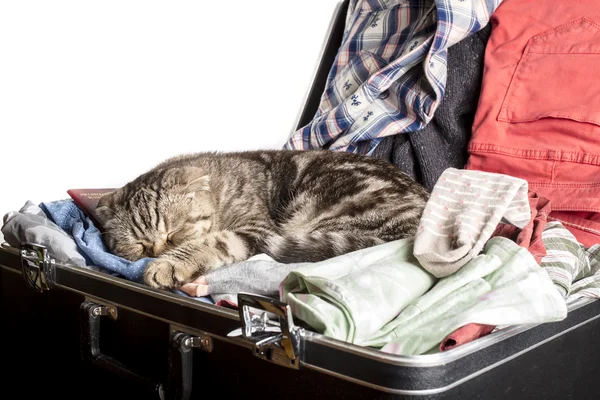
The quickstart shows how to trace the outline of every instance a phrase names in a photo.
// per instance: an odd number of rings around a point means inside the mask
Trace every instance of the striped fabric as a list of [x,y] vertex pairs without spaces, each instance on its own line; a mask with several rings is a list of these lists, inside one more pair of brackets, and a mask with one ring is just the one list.
[[546,248],[547,255],[542,260],[541,265],[547,272],[561,294],[570,301],[583,297],[600,298],[600,245],[596,244],[587,249],[558,221],[549,221],[542,235],[542,239]]
[[471,171],[449,168],[444,171],[435,186],[424,210],[415,239],[414,254],[424,268],[438,278],[450,275],[478,255],[502,219],[506,222],[521,228],[527,224],[531,217],[528,196],[528,184],[524,180],[506,175],[479,171]]
[[508,239],[500,237],[493,237],[486,243],[483,252],[454,274],[442,279],[427,293],[405,309],[393,320],[379,331],[382,335],[365,344],[370,345],[386,344],[380,350],[390,353],[404,355],[415,355],[427,352],[436,347],[446,336],[460,327],[470,323],[498,326],[544,323],[563,320],[567,315],[567,309],[565,301],[555,289],[555,286],[544,269],[539,267],[532,255],[527,250]]
[[490,15],[500,4],[500,0],[351,0],[346,20],[343,41],[330,72],[318,111],[311,122],[293,134],[283,148],[290,149],[308,149],[327,148],[331,150],[370,154],[383,136],[416,131],[423,128],[432,118],[444,94],[447,74],[447,48],[481,29],[488,23]]

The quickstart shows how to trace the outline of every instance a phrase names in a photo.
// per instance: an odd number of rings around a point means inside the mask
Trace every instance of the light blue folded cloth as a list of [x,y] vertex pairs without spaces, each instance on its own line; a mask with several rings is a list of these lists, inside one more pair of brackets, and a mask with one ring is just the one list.
[[72,236],[80,251],[83,254],[95,265],[116,273],[131,281],[142,282],[143,274],[145,267],[153,258],[144,258],[134,262],[129,261],[108,252],[101,238],[101,234],[94,224],[72,200],[61,200],[57,201],[40,203],[40,207],[54,222],[57,225]]
[[[14,247],[19,247],[22,242],[31,242],[46,246],[54,258],[60,262],[97,270],[124,278],[135,282],[142,283],[143,273],[146,266],[153,258],[146,258],[133,262],[122,258],[110,253],[106,248],[101,238],[101,234],[94,224],[76,204],[69,199],[50,202],[44,202],[37,206],[29,201],[17,212],[6,213],[2,230],[6,241]],[[192,297],[200,302],[214,303],[210,297]],[[176,290],[175,293],[188,297],[184,292]]]

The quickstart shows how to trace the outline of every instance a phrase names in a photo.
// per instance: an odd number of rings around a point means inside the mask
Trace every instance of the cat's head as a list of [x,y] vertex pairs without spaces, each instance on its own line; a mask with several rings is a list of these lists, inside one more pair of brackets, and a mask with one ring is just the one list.
[[183,167],[149,172],[115,191],[102,196],[96,208],[96,212],[104,222],[103,241],[111,252],[126,259],[134,261],[146,257],[156,257],[186,241],[200,236],[209,230],[213,222],[214,202],[210,191],[209,178],[200,168]]

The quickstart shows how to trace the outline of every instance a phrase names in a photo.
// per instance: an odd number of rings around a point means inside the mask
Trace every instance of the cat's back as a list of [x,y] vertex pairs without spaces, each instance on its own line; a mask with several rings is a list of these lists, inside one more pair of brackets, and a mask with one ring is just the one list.
[[377,181],[392,181],[406,190],[421,193],[426,193],[425,189],[410,177],[388,162],[376,158],[343,152],[335,152],[327,150],[254,150],[256,151],[191,153],[170,158],[155,167],[150,173],[166,169],[192,166],[203,169],[212,174],[225,177],[229,175],[253,177],[259,179],[264,175],[270,180],[277,181],[285,186],[287,191],[290,187],[317,181],[341,180],[347,183],[358,183],[366,180]]
[[313,187],[325,191],[334,191],[339,192],[343,186],[348,191],[359,190],[368,186],[374,187],[385,186],[397,191],[402,191],[408,194],[412,193],[425,199],[429,196],[426,189],[409,176],[387,161],[367,156],[343,152],[336,152],[325,150],[312,150],[310,151],[296,151],[278,152],[273,155],[275,161],[272,166],[276,175],[286,177],[286,182],[307,188]]
[[146,174],[156,174],[168,169],[190,167],[200,168],[215,177],[219,176],[225,178],[229,175],[238,177],[247,176],[259,180],[266,175],[270,179],[291,179],[308,168],[312,169],[319,168],[321,164],[327,163],[327,156],[335,153],[317,150],[313,151],[271,150],[252,150],[254,151],[220,152],[203,152],[178,155],[161,162]]
[[[353,250],[414,235],[421,215],[429,196],[427,190],[389,162],[365,156],[348,153],[320,150],[282,154],[279,163],[275,163],[275,176],[284,178],[276,181],[273,192],[271,214],[284,237],[292,238],[284,244],[273,243],[276,249],[292,248],[294,243],[310,243],[305,250],[320,255],[314,259],[322,259],[324,254],[339,254],[329,248],[333,246],[340,249]],[[327,251],[315,250],[324,246]]]

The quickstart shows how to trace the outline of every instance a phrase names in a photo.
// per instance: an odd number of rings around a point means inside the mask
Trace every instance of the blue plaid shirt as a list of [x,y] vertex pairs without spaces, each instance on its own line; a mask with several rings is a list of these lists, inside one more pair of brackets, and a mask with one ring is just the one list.
[[331,150],[370,154],[384,136],[416,131],[423,128],[431,119],[444,94],[447,72],[447,48],[485,27],[490,17],[502,0],[350,0],[343,40],[328,77],[326,88],[322,96],[318,111],[310,123],[292,134],[284,149],[306,149],[327,148]]

